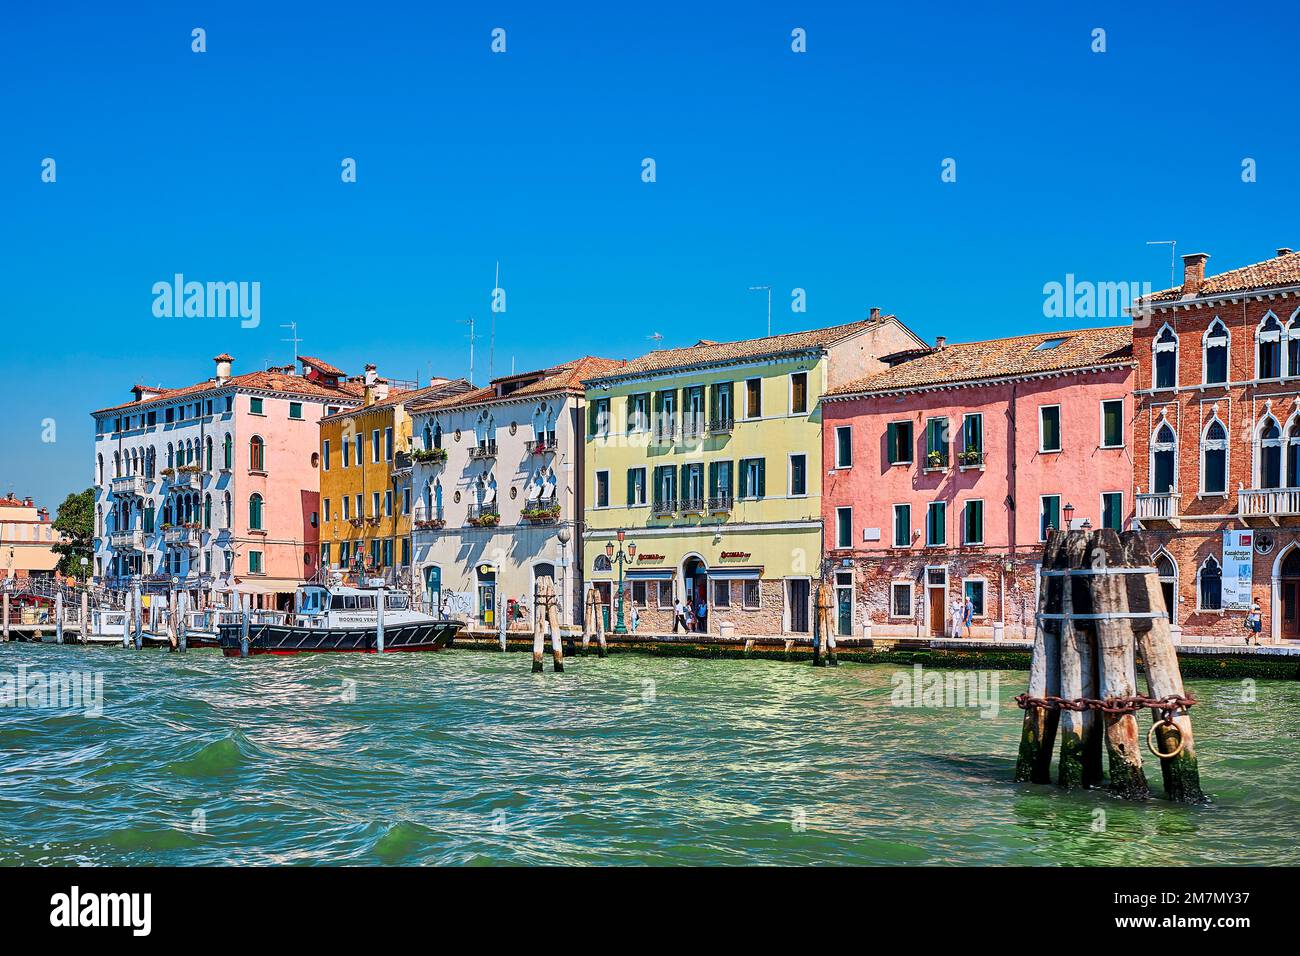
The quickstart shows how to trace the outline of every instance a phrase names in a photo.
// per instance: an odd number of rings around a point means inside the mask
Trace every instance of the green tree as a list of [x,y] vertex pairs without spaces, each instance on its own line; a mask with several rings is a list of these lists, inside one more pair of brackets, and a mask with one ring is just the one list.
[[[83,579],[88,571],[93,550],[94,528],[94,488],[89,488],[82,492],[70,494],[58,508],[53,527],[64,539],[52,545],[52,550],[61,555],[57,570],[62,574]],[[83,568],[80,562],[81,557],[87,558],[87,566]]]

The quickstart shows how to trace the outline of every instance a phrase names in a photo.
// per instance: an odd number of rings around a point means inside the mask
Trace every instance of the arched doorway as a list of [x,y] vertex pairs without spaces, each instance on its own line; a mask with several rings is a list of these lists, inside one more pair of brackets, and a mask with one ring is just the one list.
[[440,616],[441,612],[441,568],[435,565],[425,567],[424,576],[425,599],[429,614]]
[[682,567],[683,594],[688,606],[689,619],[694,627],[701,630],[707,630],[707,616],[701,620],[696,610],[703,601],[707,610],[708,566],[699,555],[689,555],[683,560]]
[[1285,639],[1300,639],[1300,548],[1292,546],[1282,558],[1279,570],[1279,586],[1281,610],[1281,621],[1280,636]]
[[1161,552],[1157,557],[1155,563],[1166,608],[1171,623],[1176,624],[1177,590],[1177,568],[1171,557],[1166,553]]
[[[561,622],[568,622],[564,610],[564,598],[560,591],[560,583],[556,575],[555,565],[544,562],[533,565],[532,572],[532,590],[531,595],[532,607],[527,610],[529,614],[538,607],[538,588],[541,581],[547,578],[551,580],[557,596]],[[527,619],[527,613],[520,613],[517,620],[523,620]]]

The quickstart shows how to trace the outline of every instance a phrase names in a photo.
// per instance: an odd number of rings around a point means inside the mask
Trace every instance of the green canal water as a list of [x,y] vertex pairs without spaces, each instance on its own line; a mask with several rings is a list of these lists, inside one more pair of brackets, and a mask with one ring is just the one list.
[[231,660],[207,650],[186,653],[14,645],[0,646],[0,682],[27,673],[92,669],[103,676],[103,714],[61,709],[0,708],[0,864],[1114,864],[1300,864],[1300,683],[1259,681],[1252,704],[1238,682],[1192,681],[1203,783],[1214,800],[1209,806],[1129,805],[1101,793],[1072,793],[1010,782],[1021,717],[1011,698],[1024,689],[1025,673],[1001,672],[998,714],[891,706],[893,666],[847,664],[831,670],[778,662],[669,659],[626,654],[571,660],[565,674],[531,675],[526,655],[460,651],[438,654]]

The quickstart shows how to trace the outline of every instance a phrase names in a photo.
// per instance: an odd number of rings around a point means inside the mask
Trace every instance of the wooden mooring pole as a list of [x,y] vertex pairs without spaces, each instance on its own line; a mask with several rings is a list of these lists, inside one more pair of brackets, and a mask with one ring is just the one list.
[[537,583],[534,604],[534,635],[532,669],[533,673],[543,673],[543,655],[545,643],[545,629],[549,627],[551,640],[554,671],[559,673],[564,671],[558,604],[552,579],[548,577],[540,577]]
[[87,644],[89,631],[89,593],[88,589],[83,589],[80,595],[80,608],[79,631],[80,643],[83,645]]
[[7,590],[2,594],[2,613],[3,618],[2,627],[2,635],[4,644],[10,642],[10,596]]
[[[1039,699],[1060,695],[1060,637],[1062,621],[1051,616],[1061,614],[1063,603],[1064,576],[1043,574],[1039,590],[1039,612],[1036,617],[1035,638],[1032,652],[1028,696]],[[1017,782],[1049,783],[1052,755],[1061,711],[1042,707],[1026,707],[1015,777]],[[1063,570],[1065,566],[1064,535],[1053,534],[1046,544],[1041,571]]]

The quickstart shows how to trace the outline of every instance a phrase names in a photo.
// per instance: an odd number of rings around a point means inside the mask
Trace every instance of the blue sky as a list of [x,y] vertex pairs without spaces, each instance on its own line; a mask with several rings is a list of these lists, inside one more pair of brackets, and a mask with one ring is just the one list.
[[[0,490],[34,495],[52,507],[91,478],[91,409],[124,401],[133,382],[181,386],[212,374],[211,356],[229,350],[239,372],[292,360],[281,323],[297,322],[303,350],[354,371],[369,360],[394,377],[468,374],[464,317],[479,317],[478,380],[486,378],[493,263],[500,259],[508,309],[496,319],[495,372],[538,367],[579,354],[631,357],[650,349],[652,332],[669,345],[763,334],[765,299],[747,286],[772,284],[775,332],[857,320],[874,304],[897,314],[923,336],[966,340],[1099,322],[1044,319],[1042,285],[1072,273],[1083,280],[1169,283],[1169,249],[1144,243],[1176,238],[1179,252],[1209,251],[1211,272],[1265,259],[1280,245],[1299,247],[1293,4],[1120,3],[992,5],[762,3],[641,5],[320,3],[10,4],[0,29],[0,248],[3,328]],[[150,287],[180,271],[189,279],[261,282],[261,326],[244,330],[235,319],[154,318]],[[342,158],[357,159],[358,182],[340,182]],[[191,53],[192,28],[207,30],[207,53]],[[807,30],[807,54],[791,52],[790,31]],[[43,158],[56,159],[57,183],[40,182]],[[493,28],[506,29],[506,54],[490,52]],[[792,289],[806,289],[807,312],[790,312]],[[642,158],[655,158],[657,182],[641,182]],[[1257,160],[1258,181],[1242,183],[1243,158]],[[1106,30],[1106,53],[1091,53],[1093,28]],[[956,159],[957,182],[941,182],[941,162]],[[41,441],[44,419],[55,419],[57,441]]]

